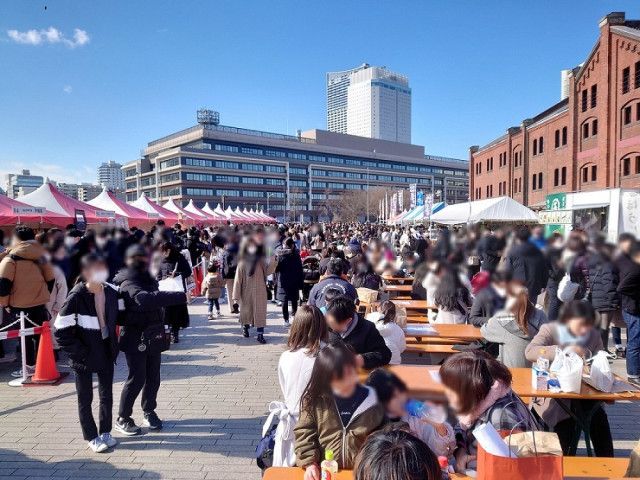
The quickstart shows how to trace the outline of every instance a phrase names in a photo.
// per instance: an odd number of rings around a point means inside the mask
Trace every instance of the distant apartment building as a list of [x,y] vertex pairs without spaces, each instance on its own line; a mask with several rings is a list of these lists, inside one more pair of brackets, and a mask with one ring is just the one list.
[[625,13],[617,12],[605,16],[600,23],[600,35],[590,54],[582,65],[563,75],[562,95],[567,97],[534,117],[523,120],[520,125],[508,128],[504,134],[482,147],[474,146],[470,148],[470,196],[475,200],[507,195],[530,207],[543,207],[547,194],[592,191],[615,188],[640,188],[640,20],[625,20]]
[[419,189],[449,203],[466,201],[468,197],[468,166],[465,160],[426,155],[423,146],[360,137],[319,130],[303,131],[298,137],[214,124],[200,124],[148,143],[142,158],[124,165],[126,201],[135,200],[142,193],[161,203],[173,199],[184,206],[192,199],[200,208],[206,201],[213,207],[219,203],[224,206],[247,208],[259,207],[278,218],[319,218],[330,200],[339,200],[345,191],[381,187],[388,189],[409,189],[409,184],[416,183]]
[[97,174],[98,184],[101,186],[113,191],[119,191],[124,190],[125,185],[124,178],[124,174],[121,164],[112,160],[108,162],[104,162],[98,167]]
[[44,183],[44,178],[41,176],[31,175],[30,170],[24,169],[21,173],[15,174],[7,174],[5,178],[6,191],[7,197],[16,198],[22,195],[25,195],[34,191]]
[[378,67],[364,64],[354,69],[341,72],[331,72],[327,74],[327,126],[329,131],[402,143],[411,143],[411,91],[407,77],[389,70],[385,67]]
[[85,202],[91,200],[100,194],[102,190],[103,186],[87,183],[80,183],[82,184],[58,182],[56,185],[59,191],[60,191],[66,195],[78,200]]

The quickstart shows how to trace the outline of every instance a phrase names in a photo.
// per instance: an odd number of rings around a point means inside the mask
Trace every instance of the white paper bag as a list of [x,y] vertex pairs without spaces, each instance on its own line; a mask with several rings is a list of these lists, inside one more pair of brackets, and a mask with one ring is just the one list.
[[579,288],[579,284],[571,281],[569,274],[565,274],[559,283],[558,287],[557,294],[558,299],[565,303],[566,303],[574,299],[577,292]]
[[590,384],[600,391],[610,393],[613,388],[615,379],[610,367],[608,359],[607,352],[603,351],[599,351],[594,357],[591,365]]

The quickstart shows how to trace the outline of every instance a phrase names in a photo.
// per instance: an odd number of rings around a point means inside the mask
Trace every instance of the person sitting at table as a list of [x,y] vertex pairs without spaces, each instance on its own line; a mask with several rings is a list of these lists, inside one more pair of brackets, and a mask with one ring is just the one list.
[[537,430],[539,426],[524,403],[512,390],[512,375],[508,368],[485,352],[479,351],[469,351],[450,356],[440,368],[440,376],[449,405],[455,411],[458,421],[456,428],[457,447],[454,453],[456,463],[455,468],[457,472],[462,473],[469,469],[475,469],[477,446],[476,441],[472,433],[475,428],[481,425],[491,423],[496,430],[511,430],[517,427],[521,431]]
[[438,311],[435,323],[444,324],[462,324],[466,323],[467,316],[471,301],[468,289],[462,283],[455,269],[447,266],[441,265],[438,272],[439,282],[434,295],[434,303]]
[[380,402],[385,408],[387,419],[391,422],[405,422],[409,427],[411,433],[424,442],[438,456],[450,457],[456,448],[456,442],[453,429],[447,422],[441,423],[434,422],[409,415],[406,408],[408,397],[408,390],[406,384],[393,373],[383,369],[375,369],[369,376],[366,382],[367,385],[374,388]]
[[406,480],[439,480],[444,477],[435,454],[429,448],[426,444],[412,434],[401,429],[376,432],[369,436],[362,449],[356,459],[356,464],[354,468],[354,480],[387,480],[391,479]]
[[[276,415],[279,420],[275,435],[275,441],[272,466],[286,467],[295,466],[294,439],[292,433],[300,413],[300,401],[304,390],[308,384],[311,377],[311,373],[319,350],[326,344],[328,331],[324,317],[317,307],[302,304],[295,314],[289,334],[287,345],[288,349],[281,354],[278,365],[278,376],[284,402],[272,402],[269,406],[270,414]],[[271,416],[267,421],[271,425]]]
[[320,480],[320,464],[327,450],[333,450],[335,460],[338,464],[340,470],[353,468],[355,458],[369,435],[383,426],[385,419],[384,409],[378,400],[374,389],[360,384],[358,378],[356,356],[345,344],[326,345],[319,351],[312,372],[310,381],[302,395],[300,417],[294,429],[296,464],[305,469],[304,480]]
[[504,308],[493,315],[481,328],[481,333],[485,340],[499,345],[498,359],[509,368],[526,368],[531,366],[531,362],[525,357],[525,350],[533,338],[539,331],[541,326],[548,321],[543,310],[535,306],[529,299],[527,290],[520,282],[511,281],[507,289],[507,296]]
[[367,320],[357,313],[355,304],[351,298],[343,295],[337,297],[330,303],[325,315],[326,321],[331,331],[330,336],[330,343],[345,343],[351,347],[357,355],[356,360],[358,368],[371,369],[386,365],[390,362],[392,355],[383,338],[373,323]]
[[377,291],[381,290],[383,285],[382,278],[374,272],[372,265],[368,262],[366,258],[363,258],[356,262],[354,268],[354,272],[351,281],[352,285],[356,288],[365,288]]
[[[547,358],[550,362],[554,360],[557,348],[572,351],[586,358],[604,349],[600,333],[596,327],[596,321],[594,309],[588,301],[574,300],[563,305],[558,321],[551,322],[542,326],[525,351],[526,358],[533,363],[540,357]],[[534,409],[549,428],[558,434],[564,454],[568,454],[576,428],[576,420],[566,412],[571,406],[569,401],[553,399],[545,399],[536,401]],[[595,408],[591,421],[592,441],[596,457],[614,457],[613,443],[607,415],[603,407],[599,406],[588,400],[571,400],[571,402],[580,402],[582,411],[587,412]]]
[[490,284],[475,295],[469,314],[469,323],[477,327],[483,326],[496,313],[504,308],[507,296],[507,289],[510,279],[508,273],[501,271],[491,272]]
[[339,290],[342,295],[346,295],[354,301],[358,300],[358,295],[355,288],[346,278],[346,269],[348,264],[343,260],[339,258],[333,258],[328,262],[325,274],[316,285],[314,285],[309,294],[308,304],[320,308],[324,307],[326,302],[324,297],[326,290],[330,288]]
[[407,348],[405,333],[403,329],[396,323],[396,307],[393,302],[388,300],[379,303],[375,312],[368,314],[365,318],[374,324],[383,338],[392,355],[389,364],[394,365],[400,365],[402,360],[401,355]]

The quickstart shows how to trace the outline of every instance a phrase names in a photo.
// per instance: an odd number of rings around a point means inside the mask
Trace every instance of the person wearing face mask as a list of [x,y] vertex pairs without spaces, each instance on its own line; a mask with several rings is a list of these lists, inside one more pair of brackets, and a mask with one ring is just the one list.
[[81,258],[89,252],[89,248],[87,240],[83,236],[82,232],[74,228],[74,229],[69,230],[64,238],[64,243],[69,261],[69,275],[67,278],[68,287],[72,288],[79,276],[81,267],[80,264]]
[[[31,322],[38,325],[50,319],[46,307],[55,282],[54,272],[45,256],[46,252],[43,246],[35,240],[35,232],[28,226],[17,226],[14,231],[10,248],[0,254],[0,308],[9,308],[5,310],[9,315],[9,323],[19,318],[21,312],[25,313]],[[26,368],[29,373],[34,373],[40,335],[27,336],[25,340]],[[12,372],[12,376],[17,378],[22,376],[22,370]]]
[[511,431],[516,428],[521,431],[540,430],[539,426],[530,413],[528,408],[512,390],[512,375],[508,368],[485,352],[479,351],[470,351],[453,355],[447,358],[440,368],[440,377],[449,406],[455,413],[459,423],[455,427],[458,446],[454,452],[456,473],[463,473],[467,470],[476,468],[477,443],[472,433],[475,428],[485,424],[490,424],[497,430]]
[[355,266],[354,274],[351,279],[352,285],[356,288],[365,288],[378,291],[382,289],[383,283],[381,277],[375,273],[372,266],[366,259],[361,259]]
[[[602,337],[596,326],[595,311],[589,302],[578,300],[574,300],[565,304],[561,311],[559,321],[549,323],[542,326],[525,351],[525,356],[530,362],[534,362],[540,357],[547,358],[550,362],[554,360],[557,348],[574,352],[581,356],[587,358],[603,349]],[[604,408],[598,403],[585,400],[564,400],[546,399],[536,401],[535,410],[549,428],[554,430],[558,434],[563,451],[567,455],[576,427],[576,421],[565,412],[571,408],[570,402],[581,402],[581,411],[588,412],[592,411],[591,432],[598,432],[591,437],[596,456],[601,457],[613,457],[613,446],[608,419]],[[564,402],[566,407],[561,406],[558,402]]]
[[300,417],[294,430],[295,438],[295,452],[297,465],[305,469],[304,480],[320,480],[320,465],[326,450],[333,450],[335,460],[338,464],[340,470],[353,468],[355,459],[369,434],[381,428],[385,422],[384,407],[380,404],[373,388],[364,386],[359,383],[355,356],[351,350],[343,344],[325,346],[320,350],[314,364],[309,383],[304,391],[301,401]]
[[234,300],[240,307],[239,321],[242,326],[242,333],[245,338],[249,338],[249,330],[252,326],[257,328],[257,341],[262,344],[266,343],[264,336],[264,329],[266,325],[267,305],[267,295],[266,288],[267,276],[273,274],[277,265],[275,260],[268,262],[265,256],[264,248],[259,234],[246,241],[241,250],[239,261],[232,290]]
[[481,328],[481,332],[485,340],[499,345],[498,359],[509,368],[526,368],[532,366],[525,356],[525,350],[542,325],[547,322],[546,316],[541,308],[537,308],[534,304],[530,302],[526,288],[517,282],[511,282],[508,287],[504,308],[496,312]]
[[182,292],[173,292],[159,291],[157,281],[150,275],[148,267],[149,259],[146,251],[142,245],[134,244],[128,248],[125,255],[126,267],[115,276],[114,283],[119,286],[124,309],[118,320],[121,325],[119,344],[119,349],[124,353],[129,371],[120,399],[119,414],[115,427],[117,431],[125,435],[136,435],[140,433],[140,429],[131,417],[135,400],[142,390],[142,408],[144,415],[143,424],[152,430],[162,429],[162,422],[155,412],[157,395],[160,385],[160,375],[161,353],[166,347],[164,339],[164,307],[186,304],[186,294]]
[[[160,249],[162,258],[156,276],[157,281],[172,277],[180,276],[182,280],[183,288],[186,292],[186,284],[185,280],[192,274],[191,266],[185,257],[169,242],[165,242]],[[179,335],[180,329],[186,329],[189,325],[189,314],[186,302],[183,304],[165,307],[165,315],[164,324],[171,326],[171,338],[173,343],[179,343]]]
[[[94,254],[88,254],[81,259],[81,276],[78,282],[70,292],[55,321],[55,334],[60,346],[70,358],[70,366],[74,370],[78,404],[79,419],[83,435],[90,449],[97,453],[103,452],[117,444],[116,440],[111,436],[113,395],[112,391],[115,361],[118,353],[116,331],[116,322],[118,311],[118,294],[112,287],[105,284],[108,278],[108,270],[104,259]],[[99,424],[97,427],[92,413],[93,383],[94,373],[98,380],[99,408]]]
[[304,284],[304,275],[302,261],[298,250],[293,239],[289,236],[284,242],[283,248],[278,251],[276,259],[276,299],[282,303],[282,309],[284,322],[287,327],[289,324],[289,303],[291,303],[292,313],[295,316],[298,306],[301,291]]

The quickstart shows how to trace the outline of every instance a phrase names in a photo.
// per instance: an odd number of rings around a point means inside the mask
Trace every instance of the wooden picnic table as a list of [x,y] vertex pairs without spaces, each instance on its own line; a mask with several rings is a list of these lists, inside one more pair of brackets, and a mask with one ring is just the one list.
[[[418,311],[425,312],[428,310],[434,310],[438,308],[433,305],[428,304],[426,300],[419,300],[397,299],[392,299],[393,303],[397,306],[403,307],[408,311]],[[361,300],[359,304],[367,307],[368,303]],[[375,305],[378,302],[374,302]]]
[[[626,458],[607,458],[563,457],[564,479],[579,479],[598,478],[603,479],[618,478],[622,478],[630,461]],[[263,480],[303,480],[304,474],[304,470],[296,467],[289,468],[273,467],[266,470]],[[338,473],[334,480],[353,480],[353,472],[350,470],[343,470]],[[452,474],[451,478],[457,480],[470,480],[471,477],[461,474]]]
[[412,290],[412,285],[408,284],[403,284],[401,285],[385,285],[383,286],[383,290],[390,293],[410,293]]
[[414,277],[412,276],[402,277],[388,276],[382,275],[382,279],[387,283],[404,284],[412,284],[414,279]]
[[436,341],[448,339],[459,342],[468,342],[482,339],[483,337],[479,328],[469,324],[431,324],[431,325],[437,333],[436,335],[421,334],[421,335],[405,332],[406,338],[416,338],[419,343],[428,343],[432,342],[437,343],[443,343]]

